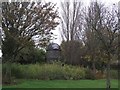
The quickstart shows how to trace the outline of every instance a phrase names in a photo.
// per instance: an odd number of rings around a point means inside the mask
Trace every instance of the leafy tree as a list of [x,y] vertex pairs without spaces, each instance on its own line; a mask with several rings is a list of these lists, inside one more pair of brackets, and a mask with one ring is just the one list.
[[30,63],[34,64],[38,62],[40,63],[45,62],[45,51],[44,50],[32,47],[29,47],[22,49],[19,53],[16,59],[17,59],[17,62],[23,64],[32,64]]
[[35,36],[39,37],[39,41],[41,46],[45,45],[50,41],[51,33],[52,35],[51,30],[55,29],[55,28],[58,24],[59,23],[55,20],[58,18],[58,14],[56,10],[55,12],[55,5],[49,2],[50,3],[46,3],[38,2],[40,3],[31,2],[33,3],[27,2],[3,2],[2,5],[2,29],[4,33],[5,36],[3,40],[2,39],[3,44],[2,48],[3,55],[3,59],[10,59],[14,61],[19,52],[24,48],[28,46],[34,45],[33,38],[37,37]]
[[[10,63],[7,65],[10,65],[11,62],[16,62],[18,54],[20,54],[20,51],[28,47],[32,47],[34,45],[34,41],[33,40],[36,36],[39,37],[40,44],[41,46],[43,45],[45,46],[50,40],[51,34],[51,30],[55,29],[55,28],[58,24],[59,23],[55,20],[58,18],[58,14],[56,10],[55,12],[55,5],[49,2],[50,3],[46,3],[38,2],[40,3],[30,2],[3,2],[2,5],[2,30],[4,34],[4,38],[2,40],[2,45],[3,61]],[[9,67],[6,71],[5,78],[7,79],[2,79],[6,81],[8,82],[6,83],[11,83],[12,80],[11,75],[11,68]],[[30,52],[29,55],[31,54]],[[46,43],[43,43],[44,42]]]
[[75,65],[80,65],[82,60],[84,56],[83,57],[84,53],[84,47],[82,43],[77,41],[65,41],[67,42],[63,41],[61,45],[62,50],[62,54],[64,58],[65,62],[65,63]]

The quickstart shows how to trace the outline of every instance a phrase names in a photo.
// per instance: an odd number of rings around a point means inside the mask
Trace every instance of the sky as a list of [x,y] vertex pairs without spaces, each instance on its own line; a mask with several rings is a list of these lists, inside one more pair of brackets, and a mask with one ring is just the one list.
[[[50,41],[56,43],[60,45],[62,40],[61,37],[59,29],[59,26],[55,28],[57,29],[53,31],[53,34],[57,35],[54,37],[58,39],[51,40],[53,41]],[[119,1],[119,8],[120,6],[120,0],[102,0],[100,1],[104,3],[109,6],[110,6],[115,3],[117,4]],[[60,2],[63,1],[65,1],[63,0],[43,0],[46,2],[50,2],[55,3],[57,7],[60,7]],[[77,0],[79,3],[79,1],[83,2],[83,5],[88,6],[91,0]],[[0,51],[0,58],[2,56],[1,49]],[[66,1],[74,1],[72,0],[65,0]],[[91,1],[95,1],[97,0],[93,0]],[[28,1],[30,0],[25,0]],[[22,0],[19,0],[20,1]],[[98,0],[98,1],[99,1],[100,0]],[[18,1],[18,0],[17,0],[17,1]]]
[[[62,40],[60,33],[59,26],[56,28],[57,29],[53,31],[53,34],[55,34],[57,39],[50,41],[56,43],[60,45]],[[120,0],[96,0],[102,2],[103,3],[109,7],[110,6],[114,4],[115,3],[116,5],[119,1],[120,3]],[[54,3],[58,5],[55,5],[60,8],[60,2],[63,1],[74,1],[72,0],[45,0],[46,2],[50,2],[49,1]],[[91,1],[97,1],[95,0],[77,0],[79,3],[79,1],[83,2],[83,5],[88,6],[89,5]],[[120,5],[119,4],[119,6],[120,6]]]

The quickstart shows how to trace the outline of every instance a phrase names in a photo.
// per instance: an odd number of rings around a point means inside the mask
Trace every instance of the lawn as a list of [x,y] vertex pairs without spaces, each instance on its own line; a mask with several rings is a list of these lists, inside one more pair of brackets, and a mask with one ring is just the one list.
[[[100,80],[17,80],[17,82],[20,82],[18,84],[14,85],[7,86],[3,86],[3,88],[105,88],[106,86],[106,81],[102,79]],[[111,81],[112,86],[110,87],[114,88],[118,88],[118,81],[114,79],[114,80]]]

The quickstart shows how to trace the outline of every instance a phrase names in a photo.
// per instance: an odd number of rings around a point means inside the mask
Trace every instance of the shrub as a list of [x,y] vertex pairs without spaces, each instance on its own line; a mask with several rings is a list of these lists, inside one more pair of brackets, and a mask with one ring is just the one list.
[[72,79],[76,80],[85,78],[85,72],[84,68],[77,67],[73,66],[66,65],[63,67],[64,77],[66,79]]
[[26,48],[22,49],[18,55],[17,54],[16,62],[23,64],[35,64],[37,62],[42,63],[40,62],[45,62],[45,54],[46,54],[44,50],[43,49],[39,49],[31,47],[32,48]]
[[105,73],[101,71],[97,71],[95,75],[95,79],[104,79],[106,77]]
[[[47,80],[62,79],[67,79],[67,80],[71,79],[76,80],[80,79],[84,79],[86,75],[84,74],[86,74],[85,69],[77,66],[73,66],[67,65],[62,66],[60,63],[46,64],[32,64],[24,65],[13,63],[15,64],[11,64],[11,75],[16,78],[34,79]],[[6,66],[8,65],[6,64],[4,64],[3,67],[3,75],[5,74],[4,72],[6,68],[10,68]]]
[[94,80],[95,79],[95,75],[93,73],[91,69],[85,69],[85,74],[86,74],[85,78],[87,79],[91,79]]
[[113,79],[118,79],[118,70],[110,70],[110,77]]

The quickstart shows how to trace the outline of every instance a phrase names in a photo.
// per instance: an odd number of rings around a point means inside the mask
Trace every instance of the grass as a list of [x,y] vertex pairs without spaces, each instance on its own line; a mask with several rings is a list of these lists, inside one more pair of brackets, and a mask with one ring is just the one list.
[[[104,79],[96,80],[30,80],[20,79],[16,81],[19,82],[18,84],[14,85],[7,86],[3,86],[3,88],[105,88],[106,86],[106,81]],[[118,88],[118,81],[114,79],[112,80],[111,81],[111,85],[112,83],[111,88]]]

